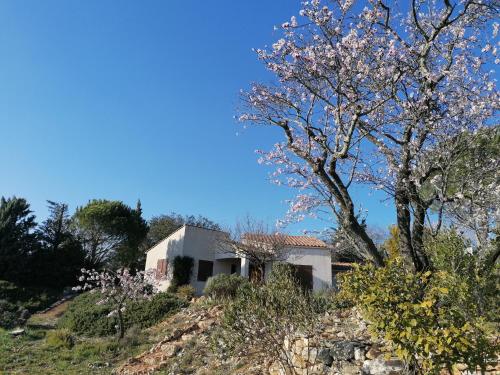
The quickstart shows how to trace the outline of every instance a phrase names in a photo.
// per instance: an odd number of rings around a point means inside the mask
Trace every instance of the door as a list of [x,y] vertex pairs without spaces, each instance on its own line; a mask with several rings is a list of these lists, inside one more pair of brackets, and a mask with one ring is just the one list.
[[312,290],[313,288],[313,269],[311,265],[295,265],[296,275],[295,275],[301,287],[305,290]]

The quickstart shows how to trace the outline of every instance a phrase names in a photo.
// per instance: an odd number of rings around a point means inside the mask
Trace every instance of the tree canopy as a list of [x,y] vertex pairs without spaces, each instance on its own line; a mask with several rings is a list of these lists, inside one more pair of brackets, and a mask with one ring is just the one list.
[[[238,119],[254,124],[276,127],[282,131],[283,140],[277,142],[271,151],[261,151],[260,162],[277,166],[272,178],[275,182],[296,188],[300,191],[291,205],[289,218],[318,215],[327,211],[350,238],[353,246],[360,255],[380,266],[385,263],[383,255],[360,222],[360,205],[351,195],[353,186],[363,183],[381,191],[394,201],[401,252],[410,254],[416,269],[421,270],[431,266],[423,248],[423,234],[430,209],[437,201],[452,200],[463,205],[460,194],[438,187],[444,194],[421,195],[421,189],[428,183],[438,185],[463,148],[457,147],[465,131],[473,134],[483,128],[492,126],[500,102],[491,66],[498,61],[495,45],[499,27],[493,20],[498,16],[499,5],[497,1],[414,1],[401,11],[395,1],[369,1],[363,9],[353,5],[354,1],[324,2],[315,0],[304,2],[301,12],[280,26],[281,36],[270,48],[257,50],[258,57],[276,79],[270,84],[254,84],[242,97],[244,108]],[[498,195],[498,183],[494,183],[494,190]]]

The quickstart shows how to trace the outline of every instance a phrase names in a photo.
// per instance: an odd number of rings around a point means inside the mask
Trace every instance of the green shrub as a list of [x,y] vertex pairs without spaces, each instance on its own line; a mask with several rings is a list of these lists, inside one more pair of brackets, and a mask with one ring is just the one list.
[[466,282],[450,272],[443,271],[416,273],[405,266],[401,258],[394,257],[382,268],[376,268],[372,265],[357,266],[351,271],[341,275],[341,297],[359,306],[368,322],[372,333],[385,341],[396,354],[424,374],[436,374],[444,368],[450,370],[454,364],[464,363],[475,369],[477,365],[484,368],[490,359],[494,357],[495,349],[488,339],[488,333],[483,320],[472,307],[474,298]]
[[124,314],[124,319],[125,327],[128,328],[135,325],[141,328],[147,328],[161,321],[165,317],[177,311],[181,308],[187,306],[186,301],[180,299],[175,296],[168,293],[157,293],[150,300],[146,300],[129,304]]
[[46,342],[48,346],[55,348],[64,348],[69,349],[73,347],[75,341],[73,336],[68,329],[58,329],[47,332],[46,337]]
[[205,295],[214,299],[231,299],[235,297],[239,288],[243,285],[248,284],[248,280],[245,278],[235,274],[228,275],[226,274],[220,274],[209,278],[206,283],[204,290]]
[[335,290],[332,288],[328,289],[324,289],[320,291],[311,294],[311,303],[314,309],[318,313],[324,313],[330,310],[337,309],[337,303]]
[[194,264],[194,258],[187,256],[175,256],[173,263],[173,270],[172,285],[178,287],[184,285],[189,284]]
[[194,297],[195,293],[195,288],[192,286],[188,284],[177,287],[176,295],[188,301],[190,300]]
[[248,354],[249,346],[258,355],[269,357],[279,362],[287,371],[291,371],[290,357],[283,346],[285,338],[290,337],[299,332],[306,334],[312,332],[318,317],[310,303],[310,296],[302,290],[294,276],[293,268],[279,265],[274,267],[266,283],[262,285],[256,285],[248,283],[238,289],[234,300],[230,301],[224,311],[220,333],[214,336],[214,345],[223,348],[233,356],[243,356]]
[[136,325],[134,325],[128,329],[125,333],[124,337],[119,340],[120,345],[123,347],[133,347],[138,345],[142,342],[144,341],[144,334],[142,328]]
[[[96,305],[102,297],[97,293],[92,293],[88,292],[80,295],[73,300],[65,313],[58,323],[59,327],[68,329],[75,334],[91,336],[107,336],[115,334],[116,330],[115,326],[117,323],[115,319],[106,316],[113,310],[109,304]],[[142,328],[146,328],[159,322],[167,315],[178,310],[186,304],[186,302],[168,293],[158,293],[148,300],[130,302],[126,307],[124,314],[124,321],[125,329],[135,326]]]
[[3,280],[0,280],[0,300],[5,300],[11,303],[27,309],[31,313],[47,308],[58,299],[60,294],[58,291],[50,289],[37,287],[20,287],[11,282]]
[[21,312],[19,306],[15,305],[4,299],[0,299],[0,327],[8,329],[17,326],[19,322]]

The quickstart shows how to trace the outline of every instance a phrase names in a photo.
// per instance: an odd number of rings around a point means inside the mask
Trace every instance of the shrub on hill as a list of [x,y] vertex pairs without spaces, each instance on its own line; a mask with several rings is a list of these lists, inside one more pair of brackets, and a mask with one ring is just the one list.
[[[98,292],[94,293],[87,292],[75,298],[58,324],[60,328],[66,328],[76,334],[90,336],[107,336],[115,334],[116,331],[115,326],[118,322],[114,319],[107,316],[113,310],[112,306],[106,304],[98,305],[97,302],[102,298]],[[126,329],[135,326],[142,328],[146,328],[159,322],[165,317],[186,305],[186,302],[168,293],[158,293],[150,300],[146,300],[138,302],[130,302],[126,307],[124,314],[124,324]]]
[[293,267],[285,264],[275,264],[267,282],[261,285],[247,283],[245,287],[238,288],[235,298],[229,302],[224,311],[221,328],[214,336],[213,343],[215,349],[222,350],[222,355],[229,354],[236,357],[247,356],[251,347],[254,355],[277,360],[287,373],[294,373],[294,367],[287,349],[283,346],[284,340],[298,332],[310,334],[317,323],[318,316],[310,302],[310,295],[304,292],[295,276]]
[[59,292],[51,289],[36,287],[21,287],[11,282],[3,280],[0,280],[0,300],[5,300],[12,304],[25,308],[31,313],[44,309],[48,307],[57,300],[59,296]]
[[459,275],[441,270],[422,272],[415,272],[404,265],[400,257],[388,261],[385,267],[377,268],[370,264],[357,266],[351,271],[341,276],[341,297],[353,302],[358,306],[369,323],[370,330],[378,337],[385,340],[390,349],[394,350],[398,356],[406,361],[420,374],[436,374],[445,369],[451,369],[455,364],[464,363],[474,369],[477,365],[483,370],[490,361],[496,361],[495,352],[497,348],[488,339],[488,330],[483,318],[477,314],[475,298],[468,282]]
[[204,291],[205,295],[214,299],[231,299],[235,297],[238,290],[242,285],[248,284],[248,280],[238,275],[234,274],[229,275],[225,274],[219,274],[208,279]]
[[192,285],[186,284],[188,285],[183,285],[178,287],[176,293],[176,295],[188,301],[189,301],[194,297],[195,293],[195,289]]

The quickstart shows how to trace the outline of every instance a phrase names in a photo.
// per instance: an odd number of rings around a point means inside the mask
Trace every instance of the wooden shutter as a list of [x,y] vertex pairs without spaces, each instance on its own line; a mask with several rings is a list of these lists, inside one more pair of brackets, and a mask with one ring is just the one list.
[[167,275],[167,263],[168,265],[167,259],[158,259],[157,261],[156,274],[157,278],[162,278]]

